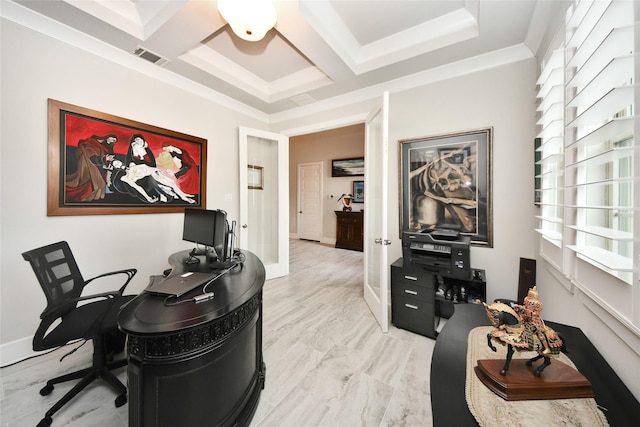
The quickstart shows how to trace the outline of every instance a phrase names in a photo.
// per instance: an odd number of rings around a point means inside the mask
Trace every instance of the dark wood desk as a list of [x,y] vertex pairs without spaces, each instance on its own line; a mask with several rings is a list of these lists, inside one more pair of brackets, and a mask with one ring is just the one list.
[[[262,289],[265,279],[264,266],[254,254],[242,251],[245,257],[244,263],[230,271],[208,286],[207,291],[215,292],[215,298],[195,304],[193,297],[202,291],[197,289],[176,300],[165,301],[165,297],[144,292],[124,307],[118,318],[120,328],[127,334],[129,402],[129,426],[200,426],[204,425],[227,426],[248,426],[255,411],[265,379],[265,368],[262,355]],[[183,251],[172,255],[169,259],[172,270],[169,277],[189,271],[208,271],[208,266],[203,262],[196,265],[185,264],[189,251]]]
[[[473,304],[457,304],[453,315],[438,336],[434,349],[431,367],[431,400],[434,427],[463,426],[478,426],[477,422],[469,410],[465,398],[467,343],[468,334],[474,327],[490,325],[482,305]],[[548,321],[546,323],[565,337],[569,351],[567,355],[583,375],[591,382],[597,404],[607,410],[603,411],[611,427],[626,427],[637,426],[640,418],[640,404],[580,329]]]

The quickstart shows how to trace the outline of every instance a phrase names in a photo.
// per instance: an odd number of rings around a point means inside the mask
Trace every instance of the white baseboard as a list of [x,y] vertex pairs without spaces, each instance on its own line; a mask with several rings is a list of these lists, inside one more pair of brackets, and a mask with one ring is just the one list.
[[32,344],[33,336],[22,338],[11,342],[0,345],[0,366],[4,366],[18,362],[36,354],[38,354],[32,350]]
[[325,238],[321,238],[321,243],[329,245],[335,246],[336,240],[337,239]]
[[[336,240],[335,238],[329,238],[321,237],[320,242],[320,243],[328,245],[332,245],[335,246]],[[297,233],[290,233],[289,236],[290,239],[294,239],[295,240],[299,239],[299,237]]]

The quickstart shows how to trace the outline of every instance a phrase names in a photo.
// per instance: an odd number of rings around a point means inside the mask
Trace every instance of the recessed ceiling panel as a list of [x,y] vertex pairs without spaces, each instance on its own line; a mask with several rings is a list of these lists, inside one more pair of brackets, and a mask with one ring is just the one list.
[[179,57],[182,60],[213,75],[266,102],[273,102],[330,84],[331,80],[273,28],[261,41],[250,42],[237,37],[231,30],[229,26],[225,26],[200,44]]
[[[318,33],[342,59],[357,76],[375,70],[463,41],[479,37],[478,2],[472,0],[458,1],[434,1],[434,9],[430,10],[426,7],[432,2],[408,1],[378,2],[374,1],[356,1],[350,2],[338,1],[326,2],[310,0],[299,0],[301,14]],[[361,40],[369,41],[365,45]]]
[[225,57],[230,61],[247,70],[253,70],[254,75],[267,82],[272,82],[307,68],[313,65],[284,39],[277,31],[272,29],[262,40],[255,42],[249,42],[238,37],[231,31],[229,26],[225,26],[224,29],[205,41],[203,45]]
[[354,37],[360,45],[366,45],[380,40],[410,28],[429,21],[459,9],[464,8],[465,4],[464,0],[428,1],[404,0],[386,1],[357,1],[355,6],[353,1],[337,0],[332,0],[331,3],[337,14],[352,33]]

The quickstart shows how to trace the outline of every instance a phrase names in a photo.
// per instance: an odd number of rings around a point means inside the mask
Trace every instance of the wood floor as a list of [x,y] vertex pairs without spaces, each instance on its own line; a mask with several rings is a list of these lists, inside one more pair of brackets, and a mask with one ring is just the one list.
[[[363,253],[292,239],[290,251],[290,274],[285,277],[267,281],[264,288],[263,350],[267,368],[265,387],[251,427],[316,426],[413,426],[427,427],[432,425],[429,383],[431,355],[435,341],[391,326],[387,334],[382,333],[363,299]],[[46,379],[90,363],[91,349],[89,343],[60,363],[59,358],[67,352],[68,348],[0,370],[1,395],[0,426],[35,426],[51,404],[73,385],[57,385],[52,395],[43,398],[38,392]],[[126,426],[128,422],[127,405],[115,409],[113,402],[115,395],[98,380],[54,416],[52,426]],[[117,373],[126,382],[126,368]]]

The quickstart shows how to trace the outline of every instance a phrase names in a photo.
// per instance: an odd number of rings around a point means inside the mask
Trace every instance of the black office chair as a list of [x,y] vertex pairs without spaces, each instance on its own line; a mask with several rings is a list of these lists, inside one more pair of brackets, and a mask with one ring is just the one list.
[[[92,366],[88,368],[52,379],[40,391],[42,397],[52,392],[55,384],[71,380],[82,379],[51,408],[37,426],[51,426],[53,414],[61,408],[95,379],[102,378],[119,394],[115,400],[116,408],[127,402],[126,386],[110,371],[127,365],[127,358],[111,362],[113,355],[122,351],[125,344],[125,335],[118,330],[116,318],[120,308],[135,296],[123,296],[124,290],[136,273],[136,269],[119,270],[103,274],[85,281],[82,276],[67,242],[63,241],[22,253],[23,258],[30,263],[46,296],[47,306],[41,315],[41,322],[33,340],[33,351],[39,351],[56,348],[78,340],[92,340],[94,348]],[[127,277],[124,285],[117,291],[82,296],[83,288],[95,279],[116,274],[123,274]],[[59,322],[55,327],[51,328],[54,322]]]

